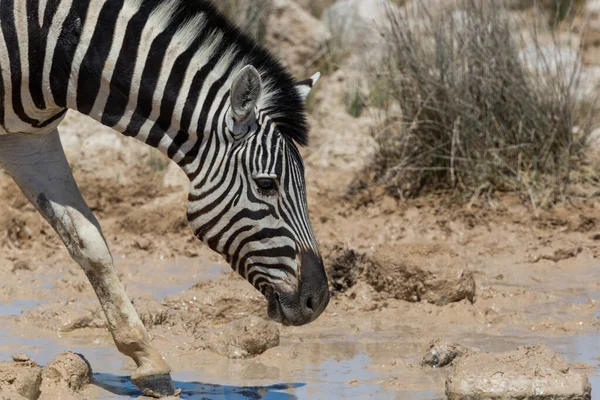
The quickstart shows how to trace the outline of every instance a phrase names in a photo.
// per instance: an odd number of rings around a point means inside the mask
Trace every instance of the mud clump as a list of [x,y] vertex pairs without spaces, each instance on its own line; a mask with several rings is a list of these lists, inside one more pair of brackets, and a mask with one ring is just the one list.
[[424,301],[441,306],[466,299],[473,303],[475,298],[475,282],[472,272],[466,268],[466,262],[453,251],[441,245],[411,244],[395,247],[383,246],[375,250],[372,254],[362,253],[352,249],[335,248],[328,258],[328,272],[334,291],[343,292],[354,286],[359,280],[364,281],[373,287],[376,291],[396,299],[414,302]]
[[361,311],[373,311],[387,307],[386,297],[375,291],[373,287],[365,282],[359,280],[353,287],[344,294],[352,301],[352,305],[357,309]]
[[[92,371],[89,363],[82,355],[71,352],[66,352],[58,355],[48,364],[44,368],[42,372],[42,380],[41,389],[42,395],[39,399],[44,399],[67,398],[72,397],[89,383],[92,375]],[[57,396],[57,393],[63,393],[63,396]]]
[[13,361],[0,362],[0,400],[8,399],[13,400],[51,400],[60,399],[67,400],[84,399],[78,394],[90,381],[92,372],[89,364],[83,356],[72,352],[65,352],[57,356],[42,369],[37,363],[24,354],[13,355]]
[[352,249],[348,249],[341,246],[337,246],[329,253],[327,263],[329,280],[334,291],[340,292],[344,292],[353,287],[358,281],[365,268],[365,265],[370,261],[367,256]]
[[[184,211],[181,206],[167,207],[162,204],[149,204],[128,213],[119,224],[120,228],[124,231],[141,235],[145,234],[164,235],[170,233],[183,233],[187,227],[187,222]],[[140,248],[136,242],[135,246]]]
[[20,271],[29,271],[33,270],[33,269],[29,262],[25,260],[18,260],[13,263],[13,265],[10,271],[14,273]]
[[60,322],[58,329],[61,332],[71,332],[79,329],[90,328],[103,328],[106,326],[103,319],[97,315],[97,313],[87,310],[85,311],[77,311],[70,313],[65,314],[61,317]]
[[28,357],[21,354],[13,356],[13,361],[8,361],[0,362],[0,399],[12,399],[14,400],[27,399],[33,400],[38,398],[40,391],[40,387],[42,380],[42,372],[39,365]]
[[591,399],[591,387],[586,374],[574,372],[567,363],[551,350],[543,345],[533,347],[522,347],[510,352],[498,354],[490,353],[480,353],[468,354],[456,360],[454,364],[454,369],[446,381],[446,395],[449,400],[505,399],[558,400],[584,400]]
[[479,350],[464,347],[458,344],[445,342],[439,339],[438,339],[431,342],[428,350],[422,360],[421,365],[424,367],[442,368],[451,365],[455,359],[470,353],[476,352]]
[[27,247],[35,231],[35,227],[30,226],[30,220],[29,216],[22,212],[10,207],[8,207],[0,213],[0,220],[2,228],[0,231],[0,244],[2,247],[23,249]]
[[207,348],[223,356],[234,359],[243,358],[250,358],[263,353],[269,349],[278,346],[280,342],[280,333],[275,323],[256,317],[249,317],[231,322],[219,328],[204,334],[201,338]]
[[134,305],[138,310],[143,323],[149,329],[160,327],[168,329],[172,332],[192,332],[195,338],[202,336],[207,330],[217,328],[225,324],[248,316],[264,314],[267,306],[265,298],[234,271],[221,276],[216,280],[201,281],[181,294],[168,297],[161,301],[145,298],[139,298],[133,299]]

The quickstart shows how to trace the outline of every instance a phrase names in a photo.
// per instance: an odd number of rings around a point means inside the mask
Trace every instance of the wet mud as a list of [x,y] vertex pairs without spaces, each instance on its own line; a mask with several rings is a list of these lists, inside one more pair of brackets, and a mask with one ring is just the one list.
[[[545,345],[588,377],[593,395],[600,392],[598,361],[600,354],[600,198],[587,188],[564,204],[535,210],[527,199],[502,193],[493,201],[475,201],[463,207],[446,195],[401,201],[373,192],[366,202],[347,195],[349,184],[362,166],[354,155],[369,153],[369,139],[345,128],[354,124],[345,115],[330,119],[339,127],[326,127],[312,119],[314,137],[311,147],[304,149],[310,216],[327,265],[332,297],[327,310],[313,323],[298,328],[267,324],[267,306],[263,296],[229,269],[223,260],[195,239],[185,224],[186,178],[164,159],[133,140],[119,136],[76,114],[68,115],[61,135],[79,187],[99,220],[114,257],[118,274],[149,332],[153,344],[172,367],[174,380],[185,399],[320,398],[371,398],[428,399],[445,397],[445,381],[461,357],[458,350],[475,348],[483,352],[509,352],[520,346]],[[68,393],[88,399],[110,399],[142,396],[128,378],[136,366],[115,349],[96,297],[82,270],[72,261],[59,238],[20,193],[8,176],[0,171],[0,359],[12,363],[13,354],[23,353],[44,368],[59,354],[68,351],[83,355],[93,371],[88,385],[65,387]],[[321,93],[335,94],[337,79],[324,80]],[[367,116],[355,123],[356,131],[367,132],[371,120]],[[230,339],[238,329],[245,329],[249,337],[238,342]],[[314,110],[327,110],[326,99],[316,96]],[[432,356],[432,343],[447,343]]]

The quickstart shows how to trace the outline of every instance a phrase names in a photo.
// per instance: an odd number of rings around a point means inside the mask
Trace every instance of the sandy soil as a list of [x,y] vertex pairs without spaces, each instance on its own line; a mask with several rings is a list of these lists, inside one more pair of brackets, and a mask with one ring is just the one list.
[[[503,193],[489,199],[478,199],[465,207],[445,193],[400,202],[379,192],[348,196],[348,188],[375,149],[370,133],[378,114],[367,110],[359,120],[345,113],[343,90],[348,75],[343,69],[321,80],[313,105],[311,146],[304,150],[310,215],[327,263],[333,297],[327,310],[316,322],[304,327],[274,327],[247,317],[266,317],[266,302],[247,282],[235,275],[221,259],[193,237],[185,221],[186,178],[163,157],[134,140],[123,137],[71,111],[62,126],[61,137],[81,191],[101,223],[115,259],[119,275],[157,346],[173,369],[177,386],[183,389],[183,398],[275,398],[285,392],[291,398],[382,398],[427,399],[442,397],[449,368],[432,368],[421,361],[430,352],[430,343],[450,342],[453,349],[476,347],[484,351],[510,351],[521,345],[545,344],[589,375],[593,394],[600,391],[598,360],[600,349],[600,190],[575,187],[569,202],[549,208],[533,208],[530,199]],[[98,399],[126,398],[141,395],[126,378],[135,365],[115,350],[93,290],[52,230],[34,210],[7,175],[0,171],[0,359],[8,360],[13,353],[25,353],[42,366],[48,364],[57,354],[70,349],[85,356],[94,371],[91,383],[83,388],[79,398]],[[249,332],[246,341],[214,345],[240,326]],[[258,343],[259,330],[268,331],[268,343]],[[263,353],[249,358],[256,347]]]
[[[278,327],[278,342],[256,357],[232,359],[210,342],[214,329],[249,316],[266,317],[266,304],[259,293],[229,270],[222,260],[191,236],[185,222],[185,189],[178,174],[158,155],[74,113],[64,123],[63,140],[81,189],[101,222],[115,258],[119,274],[158,347],[175,371],[175,378],[190,398],[230,393],[251,398],[253,392],[287,391],[292,395],[334,393],[346,399],[364,395],[376,397],[429,398],[443,395],[447,368],[434,369],[420,364],[432,341],[438,339],[486,350],[510,350],[519,345],[548,344],[569,360],[592,364],[586,368],[594,385],[600,315],[596,302],[600,297],[600,194],[582,190],[570,203],[545,210],[532,210],[530,201],[509,194],[466,207],[456,205],[445,195],[403,202],[375,193],[366,201],[347,196],[348,185],[361,166],[353,156],[357,148],[368,153],[369,137],[345,141],[348,130],[321,127],[314,121],[313,147],[305,149],[311,218],[327,261],[334,296],[327,310],[316,322],[304,327]],[[82,391],[87,398],[111,398],[136,394],[125,377],[134,366],[114,350],[97,301],[82,271],[68,256],[61,242],[5,175],[0,175],[0,246],[0,292],[2,323],[0,354],[5,358],[22,351],[43,365],[60,351],[72,349],[86,356],[95,372],[93,382]],[[358,124],[369,125],[368,116]]]

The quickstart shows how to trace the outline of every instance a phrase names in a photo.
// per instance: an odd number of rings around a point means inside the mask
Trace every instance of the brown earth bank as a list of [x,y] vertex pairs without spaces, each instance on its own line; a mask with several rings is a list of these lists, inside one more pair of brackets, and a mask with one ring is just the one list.
[[[257,398],[284,392],[292,398],[380,398],[427,399],[443,397],[447,391],[446,378],[455,383],[470,367],[488,363],[553,366],[563,373],[568,367],[588,377],[593,393],[600,392],[598,360],[600,349],[600,192],[596,186],[573,185],[565,201],[552,204],[512,193],[489,193],[466,201],[449,192],[432,192],[416,199],[399,201],[379,189],[351,192],[350,187],[376,149],[370,133],[379,122],[379,110],[366,109],[358,119],[345,112],[345,90],[354,73],[341,67],[321,80],[311,104],[311,145],[301,150],[305,159],[308,200],[312,223],[326,263],[332,298],[326,311],[311,325],[286,328],[267,321],[266,300],[221,259],[193,237],[185,219],[186,177],[161,155],[130,138],[125,138],[71,111],[61,126],[61,138],[81,191],[100,222],[113,253],[119,276],[157,347],[172,368],[183,398]],[[127,377],[134,369],[133,362],[116,352],[92,288],[55,233],[27,201],[7,175],[0,171],[0,357],[7,361],[0,365],[0,398],[42,398],[49,384],[67,398],[108,399],[140,396]],[[546,351],[514,349],[520,346],[547,345],[570,365]],[[284,58],[294,48],[281,45],[278,54]],[[67,349],[73,352],[54,363],[53,358]],[[89,385],[87,375],[84,359],[93,371]],[[291,54],[288,64],[298,64],[296,54]]]
[[[333,165],[317,176],[318,162],[311,161],[312,148],[306,149],[309,204],[314,229],[322,247],[333,295],[329,307],[318,320],[304,327],[283,327],[247,318],[266,318],[266,303],[260,294],[228,268],[222,259],[193,238],[185,222],[186,187],[178,184],[169,165],[159,170],[149,166],[147,149],[115,134],[108,143],[116,149],[106,161],[103,155],[88,158],[92,172],[78,168],[81,152],[67,146],[81,190],[98,215],[114,255],[119,275],[158,348],[175,371],[175,379],[193,396],[209,396],[219,390],[286,390],[301,397],[338,391],[340,397],[352,398],[359,395],[406,398],[443,397],[448,368],[433,368],[420,362],[436,339],[486,351],[509,351],[520,345],[548,344],[570,362],[584,362],[583,369],[594,384],[599,326],[598,310],[600,263],[600,198],[590,189],[572,196],[567,203],[534,210],[529,200],[509,193],[463,205],[450,201],[447,193],[401,202],[373,191],[368,202],[348,198],[344,179],[329,179]],[[0,297],[5,306],[0,354],[7,358],[20,351],[42,364],[61,351],[72,349],[86,356],[96,374],[81,393],[86,398],[111,398],[136,394],[125,378],[135,366],[115,351],[96,298],[82,271],[70,258],[52,230],[25,200],[8,176],[0,176],[2,254],[0,274]],[[70,115],[64,130],[65,143],[69,143],[70,127],[84,127],[91,133],[105,130],[77,115]],[[138,152],[136,163],[110,160],[121,151]],[[102,176],[95,171],[117,176],[117,180]],[[353,169],[343,173],[350,182]],[[244,331],[248,336],[237,338],[235,333]]]

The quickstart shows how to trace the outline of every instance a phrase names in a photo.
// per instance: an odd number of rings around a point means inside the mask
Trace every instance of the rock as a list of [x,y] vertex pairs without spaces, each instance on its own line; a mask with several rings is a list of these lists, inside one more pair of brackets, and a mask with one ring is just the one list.
[[[372,51],[376,48],[386,48],[381,46],[385,41],[384,33],[390,30],[390,13],[398,15],[400,11],[397,5],[388,0],[340,0],[324,11],[322,19],[332,36],[332,44],[342,49],[359,49]],[[360,57],[364,57],[364,53],[360,53]]]
[[[9,399],[28,399],[32,400],[37,399],[40,391],[40,386],[42,379],[41,375],[41,370],[38,364],[27,357],[22,355],[17,355],[12,358],[20,361],[7,361],[0,362],[0,396]],[[26,358],[26,361],[21,361]]]
[[71,352],[65,352],[58,355],[43,368],[42,375],[42,383],[41,390],[44,395],[49,395],[58,391],[73,392],[77,392],[84,388],[90,381],[92,375],[92,371],[89,363],[82,355]]
[[600,13],[600,0],[587,0],[585,6],[585,8],[586,12],[591,13]]
[[137,237],[133,239],[133,246],[139,250],[145,251],[149,251],[153,249],[154,248],[154,244],[151,240],[146,237]]
[[31,361],[30,357],[25,354],[22,353],[18,353],[13,355],[12,356],[13,361],[18,362],[27,362]]
[[452,371],[446,382],[446,395],[449,400],[505,399],[554,400],[582,400],[591,399],[591,387],[588,379],[585,374],[574,372],[564,360],[546,346],[535,346],[533,347],[522,347],[510,352],[497,354],[491,353],[478,353],[468,354],[456,360]]
[[271,14],[269,18],[268,29],[265,40],[265,46],[271,50],[293,74],[298,79],[306,79],[316,71],[308,70],[311,64],[315,62],[324,52],[331,36],[324,24],[291,0],[275,0]]
[[448,248],[441,245],[410,244],[396,247],[384,246],[376,249],[374,254],[361,253],[350,249],[334,252],[327,257],[328,275],[331,279],[334,290],[343,291],[352,286],[359,280],[363,280],[373,287],[376,291],[396,299],[414,302],[424,301],[438,305],[444,305],[465,299],[474,302],[476,287],[472,272],[466,267],[466,262],[454,252]]
[[250,1],[246,0],[212,0],[215,6],[232,22],[246,34],[260,43],[262,43],[264,39],[268,25],[268,18],[272,8],[273,0],[254,0]]
[[242,358],[250,358],[260,354],[271,348],[278,346],[280,341],[280,333],[276,324],[257,317],[247,317],[226,324],[219,328],[209,332],[202,336],[201,339],[205,343],[206,347],[219,354],[233,359]]
[[477,349],[473,349],[462,347],[461,345],[442,341],[438,339],[431,342],[428,350],[422,360],[421,365],[436,368],[442,368],[449,365],[457,358],[469,353],[477,351]]

